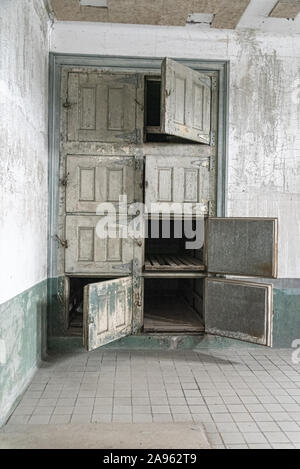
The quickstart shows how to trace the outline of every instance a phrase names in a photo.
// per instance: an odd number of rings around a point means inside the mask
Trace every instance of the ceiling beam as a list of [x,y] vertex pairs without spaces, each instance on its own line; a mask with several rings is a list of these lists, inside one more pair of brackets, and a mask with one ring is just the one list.
[[238,0],[240,1],[232,0],[228,0],[224,2],[220,1],[216,2],[216,7],[215,16],[212,25],[213,27],[221,29],[235,29],[247,7],[249,6],[250,0]]
[[294,19],[299,14],[300,10],[300,0],[279,0],[269,15],[271,17],[283,18]]

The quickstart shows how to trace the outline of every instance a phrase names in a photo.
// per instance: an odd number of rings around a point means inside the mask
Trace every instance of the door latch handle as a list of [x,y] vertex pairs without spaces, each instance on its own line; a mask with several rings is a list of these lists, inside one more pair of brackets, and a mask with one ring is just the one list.
[[144,105],[141,103],[136,99],[135,98],[135,103],[139,106],[142,111],[144,110]]
[[56,234],[54,237],[62,247],[67,248],[68,248],[68,242],[67,240],[63,240]]
[[69,102],[68,97],[64,103],[63,102],[63,107],[66,109],[68,109],[73,105]]
[[69,171],[60,181],[61,185],[65,187],[67,186],[69,178]]

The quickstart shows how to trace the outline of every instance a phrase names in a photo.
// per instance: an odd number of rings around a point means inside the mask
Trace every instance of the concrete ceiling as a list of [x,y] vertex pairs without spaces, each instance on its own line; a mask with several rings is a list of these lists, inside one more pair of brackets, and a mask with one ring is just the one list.
[[[51,0],[53,11],[57,20],[68,21],[87,21],[92,22],[159,25],[184,26],[188,23],[205,23],[209,21],[202,18],[210,18],[209,26],[222,29],[235,29],[245,14],[247,8],[252,6],[253,0],[140,0]],[[272,18],[283,18],[294,19],[300,11],[300,0],[260,0],[260,2],[269,5],[266,16]],[[103,6],[88,6],[88,4],[96,4]]]

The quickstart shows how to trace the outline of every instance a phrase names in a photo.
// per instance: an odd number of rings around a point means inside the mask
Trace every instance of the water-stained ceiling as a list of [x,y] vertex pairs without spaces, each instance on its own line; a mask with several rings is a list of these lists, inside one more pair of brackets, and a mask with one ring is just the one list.
[[[184,26],[188,22],[201,22],[202,14],[210,18],[210,26],[214,28],[231,29],[235,28],[252,0],[146,0],[51,0],[53,11],[57,20],[74,21],[84,21],[135,24],[165,25]],[[294,19],[300,11],[300,0],[280,0],[272,4],[269,13],[269,17]]]

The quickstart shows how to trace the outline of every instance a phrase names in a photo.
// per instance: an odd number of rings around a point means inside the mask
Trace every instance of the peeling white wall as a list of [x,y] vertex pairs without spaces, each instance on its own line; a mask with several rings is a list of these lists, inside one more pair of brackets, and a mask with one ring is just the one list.
[[251,32],[238,34],[234,39],[234,57],[230,56],[231,62],[229,150],[228,172],[229,178],[227,198],[228,202],[228,215],[247,216],[277,216],[279,220],[279,277],[299,278],[300,274],[300,74],[300,36],[292,38],[276,36],[261,36]]
[[47,272],[47,169],[48,152],[47,143],[48,87],[49,18],[41,0],[1,0],[0,9],[0,266],[0,304],[11,298],[46,278]]
[[279,277],[300,278],[300,74],[300,35],[257,32],[250,30],[240,29],[236,31],[210,29],[206,30],[196,27],[167,27],[58,22],[54,25],[51,50],[55,52],[81,54],[121,55],[194,58],[203,59],[223,59],[230,60],[230,97],[227,216],[279,216]]

